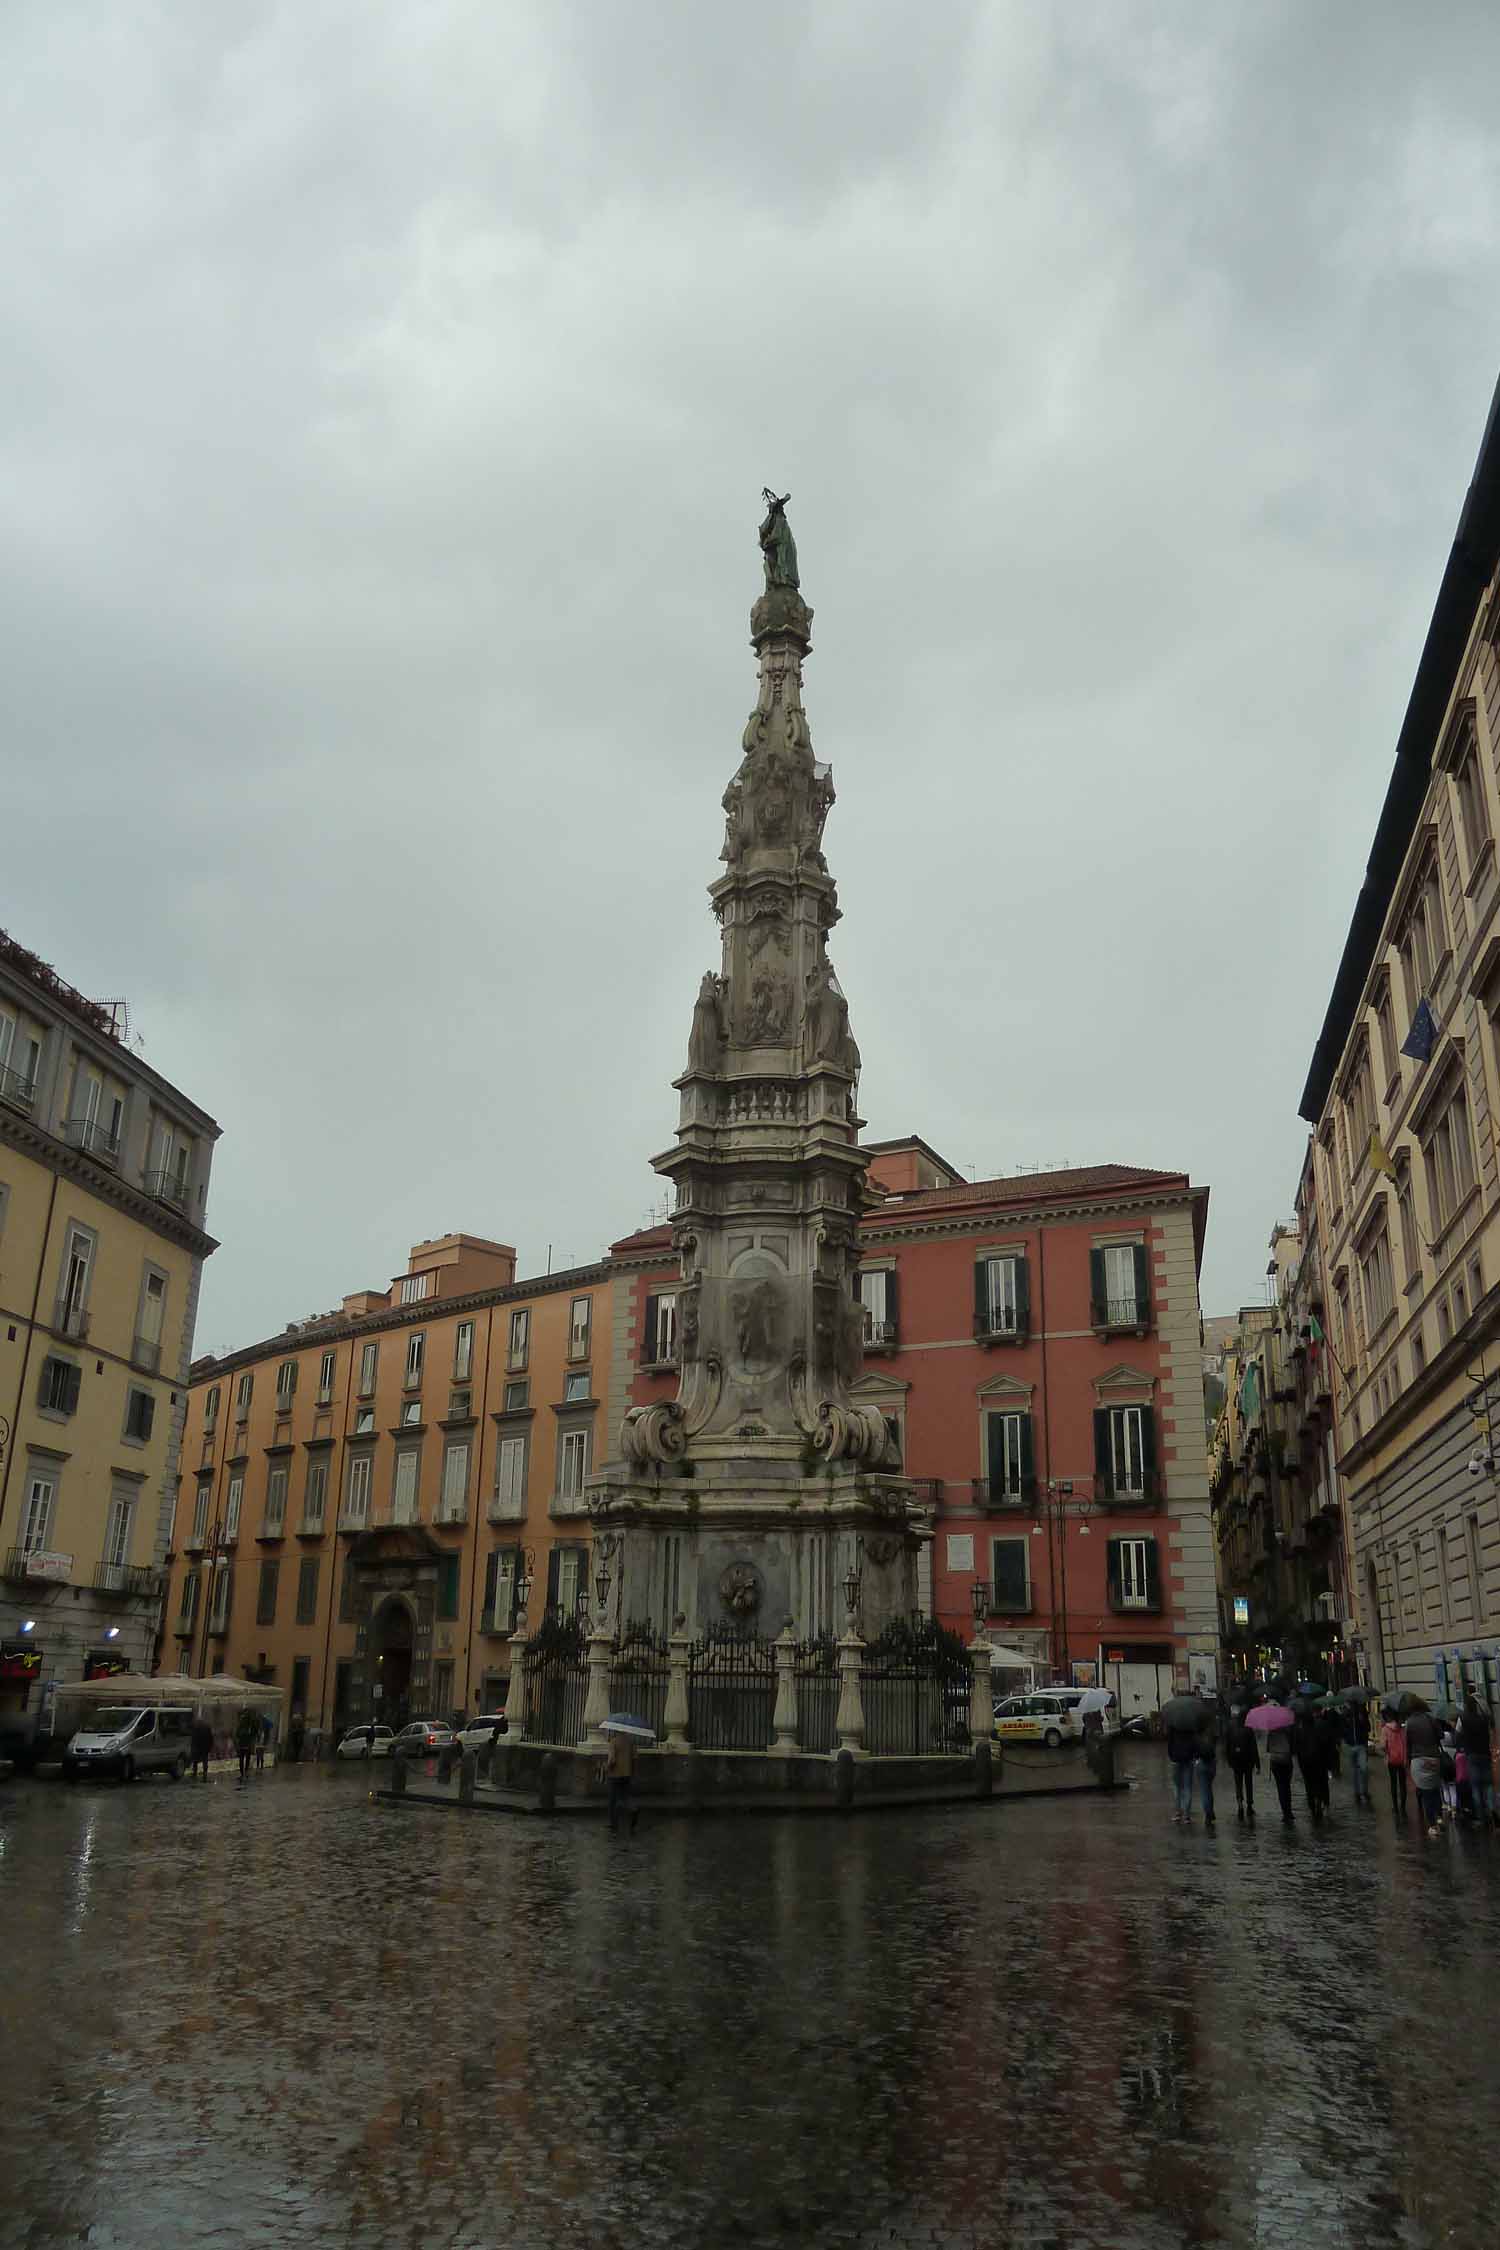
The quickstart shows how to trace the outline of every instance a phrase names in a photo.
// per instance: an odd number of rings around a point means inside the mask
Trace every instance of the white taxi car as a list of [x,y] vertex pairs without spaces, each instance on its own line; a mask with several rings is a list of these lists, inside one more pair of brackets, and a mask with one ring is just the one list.
[[1004,1740],[1041,1742],[1053,1749],[1082,1738],[1083,1725],[1073,1706],[1081,1690],[1037,1691],[997,1700],[993,1708],[995,1737]]

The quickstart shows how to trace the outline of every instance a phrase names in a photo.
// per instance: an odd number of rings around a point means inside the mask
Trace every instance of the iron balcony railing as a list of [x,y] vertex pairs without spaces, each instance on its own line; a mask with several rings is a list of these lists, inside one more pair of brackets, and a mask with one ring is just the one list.
[[997,1582],[987,1585],[986,1598],[986,1613],[990,1615],[1016,1615],[1030,1612],[1033,1606],[1030,1586],[1017,1592],[1003,1588]]
[[180,1212],[186,1212],[188,1197],[187,1182],[176,1173],[164,1167],[147,1173],[145,1183],[147,1191],[157,1200]]
[[1091,1325],[1097,1329],[1144,1329],[1150,1325],[1150,1306],[1146,1299],[1132,1294],[1124,1297],[1114,1297],[1091,1301]]
[[973,1324],[973,1331],[977,1340],[1026,1342],[1029,1333],[1027,1318],[1018,1308],[992,1307],[986,1312],[976,1313]]
[[119,1159],[120,1137],[117,1131],[112,1131],[96,1119],[75,1118],[64,1121],[63,1136],[70,1145],[77,1147],[113,1166]]
[[58,1333],[76,1341],[86,1341],[89,1331],[89,1317],[87,1309],[82,1304],[63,1301],[58,1304],[54,1326]]
[[8,1067],[0,1068],[0,1098],[9,1106],[29,1115],[34,1107],[36,1088],[36,1080]]
[[975,1506],[989,1511],[1026,1508],[1035,1504],[1037,1487],[1035,1477],[1015,1478],[991,1475],[971,1480],[971,1502]]
[[864,1348],[868,1350],[893,1347],[897,1340],[897,1324],[893,1320],[876,1319],[867,1312],[864,1323]]
[[131,1356],[133,1363],[143,1371],[154,1374],[159,1371],[161,1356],[161,1346],[159,1341],[154,1342],[138,1335],[133,1338]]
[[680,1359],[678,1344],[674,1341],[663,1347],[649,1343],[639,1363],[644,1371],[677,1369]]
[[304,1513],[297,1526],[298,1537],[312,1537],[322,1535],[325,1529],[325,1513],[320,1510],[315,1513]]
[[134,1597],[150,1596],[158,1592],[160,1581],[156,1569],[149,1565],[131,1565],[101,1561],[93,1571],[93,1587],[96,1591]]

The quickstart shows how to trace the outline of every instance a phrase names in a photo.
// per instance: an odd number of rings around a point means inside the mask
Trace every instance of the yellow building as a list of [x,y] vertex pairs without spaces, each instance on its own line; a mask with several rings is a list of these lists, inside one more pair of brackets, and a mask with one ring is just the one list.
[[0,1751],[25,1755],[66,1685],[111,1669],[149,1669],[155,1650],[164,1560],[171,1526],[202,1261],[216,1246],[203,1228],[216,1123],[147,1065],[124,1043],[124,1004],[91,1002],[0,932]]
[[610,1422],[611,1280],[604,1265],[518,1282],[511,1247],[458,1233],[416,1247],[387,1290],[356,1290],[335,1310],[232,1355],[195,1364],[172,1549],[165,1663],[189,1672],[242,1674],[284,1688],[287,1722],[338,1729],[357,1719],[422,1716],[503,1705],[521,1580],[532,1579],[531,1624],[547,1609],[574,1611],[585,1587],[589,1534],[585,1487]]

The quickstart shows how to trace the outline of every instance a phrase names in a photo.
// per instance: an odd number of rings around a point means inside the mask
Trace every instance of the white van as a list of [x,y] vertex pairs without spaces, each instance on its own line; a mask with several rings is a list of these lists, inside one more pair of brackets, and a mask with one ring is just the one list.
[[160,1770],[180,1779],[189,1770],[192,1711],[186,1707],[121,1707],[106,1707],[92,1714],[69,1741],[63,1759],[63,1775],[72,1782],[87,1774],[114,1774],[126,1782],[147,1771]]

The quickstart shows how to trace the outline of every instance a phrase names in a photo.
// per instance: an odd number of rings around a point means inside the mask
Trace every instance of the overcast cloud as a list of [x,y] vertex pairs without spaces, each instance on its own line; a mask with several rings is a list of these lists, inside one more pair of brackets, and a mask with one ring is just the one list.
[[128,996],[147,1057],[221,1121],[199,1349],[230,1349],[399,1271],[410,1242],[460,1227],[515,1242],[525,1271],[588,1258],[651,1211],[698,979],[718,953],[706,896],[755,677],[747,638],[762,484],[788,490],[816,643],[806,682],[813,737],[840,789],[825,839],[846,912],[832,949],[863,1052],[870,1136],[916,1131],[977,1174],[1066,1159],[1184,1167],[1212,1189],[1205,1309],[1255,1300],[1304,1145],[1295,1111],[1389,773],[1396,735],[1500,361],[1495,15],[1489,6],[1021,5],[439,0],[75,6],[40,0],[4,14],[0,668],[8,705],[1,920],[91,994]]

